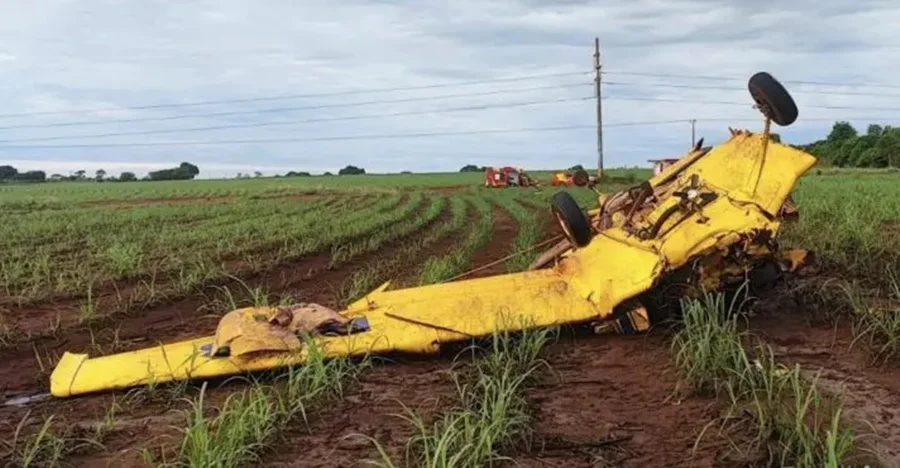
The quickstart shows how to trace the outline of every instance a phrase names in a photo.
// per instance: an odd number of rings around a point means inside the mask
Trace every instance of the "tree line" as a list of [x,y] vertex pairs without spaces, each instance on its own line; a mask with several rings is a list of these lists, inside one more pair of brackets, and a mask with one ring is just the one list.
[[[56,173],[47,178],[46,172],[40,170],[21,172],[15,167],[3,164],[0,168],[0,182],[52,182],[75,181],[120,182],[130,182],[139,180],[134,172],[122,172],[118,177],[110,176],[104,169],[98,169],[91,178],[85,170],[78,170],[68,175],[64,175]],[[152,181],[171,180],[191,180],[199,173],[199,169],[196,165],[183,161],[178,167],[149,172],[142,180]]]
[[816,141],[806,145],[796,146],[815,156],[820,160],[820,164],[844,167],[883,168],[890,167],[900,167],[900,128],[896,128],[874,124],[869,125],[864,134],[860,134],[850,123],[841,121],[835,123],[831,131],[825,139]]
[[[140,179],[132,172],[122,172],[118,177],[109,175],[105,170],[99,169],[92,175],[81,169],[68,175],[54,174],[48,177],[45,171],[40,170],[21,172],[15,167],[8,165],[0,165],[0,183],[7,182],[54,182],[77,181],[116,182],[129,182],[141,180],[150,181],[173,180],[190,180],[199,174],[199,168],[195,165],[184,161],[178,167],[149,172],[144,178]],[[366,174],[366,169],[352,165],[348,165],[338,171],[338,175],[359,175]],[[276,175],[274,177],[311,177],[312,173],[303,171],[289,171],[284,176]],[[251,174],[238,173],[236,178],[241,179],[250,178]],[[252,176],[258,178],[264,176],[261,172],[255,171]],[[325,172],[323,176],[332,176],[332,172]]]

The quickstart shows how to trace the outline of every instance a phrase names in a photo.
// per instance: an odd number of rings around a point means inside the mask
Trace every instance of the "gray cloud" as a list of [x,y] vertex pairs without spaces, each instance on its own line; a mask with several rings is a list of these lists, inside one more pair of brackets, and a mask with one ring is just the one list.
[[[739,125],[755,126],[743,82],[682,80],[622,75],[615,71],[745,77],[761,69],[787,80],[867,82],[891,82],[898,73],[900,6],[892,1],[761,1],[748,3],[725,0],[494,1],[490,0],[424,1],[193,1],[37,0],[6,5],[0,19],[0,114],[106,108],[93,115],[52,115],[0,120],[0,125],[85,120],[107,122],[114,119],[449,94],[583,82],[583,87],[412,103],[127,124],[109,123],[95,127],[0,130],[0,140],[68,135],[347,116],[589,96],[592,36],[600,36],[607,82],[604,112],[607,123],[677,119],[740,119]],[[186,160],[195,161],[208,177],[259,168],[269,171],[335,169],[345,164],[360,164],[372,170],[454,170],[467,163],[556,167],[595,161],[594,131],[588,130],[406,139],[148,148],[19,150],[0,148],[0,158],[43,164],[51,171],[66,171],[80,163],[139,170]],[[99,143],[275,138],[311,138],[342,135],[391,134],[593,124],[593,103],[585,101],[503,109],[94,140]],[[865,118],[888,122],[900,119],[900,111],[826,110],[810,106],[900,107],[900,97],[841,96],[806,93],[814,87],[794,85],[802,120],[782,133],[787,140],[804,141],[822,136],[831,124],[802,118]],[[605,133],[609,165],[635,165],[650,157],[682,152],[690,138],[687,124],[663,126],[609,127]],[[176,109],[128,110],[137,105],[395,87],[572,71],[584,75],[453,88]],[[699,122],[698,129],[709,140],[724,139],[728,122]],[[737,89],[653,88],[652,83],[718,86]],[[696,102],[656,102],[620,100],[628,96]],[[869,93],[900,94],[900,89],[866,88]],[[744,106],[695,103],[704,100],[748,103]]]

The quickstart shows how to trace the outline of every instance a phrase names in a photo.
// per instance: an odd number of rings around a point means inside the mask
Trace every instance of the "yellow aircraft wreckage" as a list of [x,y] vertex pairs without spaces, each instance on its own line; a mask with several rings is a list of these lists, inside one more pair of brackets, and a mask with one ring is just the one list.
[[515,331],[527,327],[542,327],[566,324],[593,324],[597,328],[627,333],[646,330],[658,319],[642,299],[680,271],[703,289],[721,288],[735,279],[742,279],[766,266],[782,273],[803,264],[804,252],[780,252],[776,239],[780,227],[795,211],[788,196],[798,179],[816,162],[812,155],[769,139],[770,122],[785,126],[795,122],[798,112],[793,100],[780,83],[767,73],[758,73],[749,80],[749,91],[766,120],[763,133],[731,129],[730,139],[715,147],[702,147],[702,141],[677,162],[637,187],[610,195],[598,195],[598,207],[585,213],[565,190],[551,196],[551,211],[565,233],[564,240],[539,257],[528,271],[390,291],[387,283],[338,312],[311,303],[279,308],[249,308],[233,311],[222,318],[215,335],[100,357],[66,352],[51,375],[51,394],[58,397],[186,379],[203,379],[303,364],[308,354],[299,333],[313,333],[327,358],[396,352],[435,353],[444,344],[489,336],[497,330]]

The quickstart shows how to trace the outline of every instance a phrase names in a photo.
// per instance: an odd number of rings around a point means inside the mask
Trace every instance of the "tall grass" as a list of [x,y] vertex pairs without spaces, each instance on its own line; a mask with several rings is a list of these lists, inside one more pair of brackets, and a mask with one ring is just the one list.
[[[66,456],[76,453],[89,447],[104,448],[97,438],[83,437],[74,437],[70,427],[60,427],[54,423],[54,416],[50,416],[43,420],[37,431],[31,434],[25,434],[25,425],[30,419],[30,411],[22,419],[16,427],[11,440],[0,441],[0,445],[6,445],[7,450],[4,456],[11,466],[20,466],[24,468],[37,467],[54,467],[63,466]],[[99,438],[102,434],[94,434]]]
[[249,389],[237,394],[230,395],[214,417],[210,418],[205,403],[206,383],[202,387],[200,395],[191,404],[191,409],[186,412],[186,424],[178,453],[178,465],[192,467],[236,467],[259,461],[260,454],[275,440],[277,435],[299,419],[308,424],[308,412],[310,408],[325,401],[342,397],[345,386],[367,365],[366,361],[355,365],[344,359],[326,360],[314,340],[307,338],[304,342],[309,354],[306,365],[291,368],[279,378],[274,387],[255,384]]
[[[554,330],[526,330],[516,337],[504,332],[494,332],[489,352],[475,363],[474,368],[462,375],[454,373],[459,399],[458,405],[431,423],[407,408],[403,417],[413,425],[416,434],[408,441],[405,462],[406,466],[437,468],[486,466],[505,459],[501,453],[521,443],[527,443],[530,435],[528,404],[523,393],[524,389],[546,363],[539,358],[542,349],[552,339]],[[381,455],[381,460],[374,463],[384,467],[396,467],[396,463],[378,442],[374,441]]]
[[843,277],[851,276],[861,279],[875,286],[885,286],[883,273],[885,268],[900,262],[900,201],[900,176],[896,174],[862,174],[848,173],[840,176],[809,176],[801,179],[793,194],[801,213],[799,221],[785,230],[786,243],[813,250],[818,253],[821,260],[829,267],[839,271]]
[[672,344],[677,368],[684,384],[694,391],[713,393],[727,398],[730,407],[723,421],[745,416],[756,433],[750,449],[764,452],[768,465],[810,467],[844,467],[855,448],[855,435],[841,424],[842,407],[838,401],[824,397],[818,390],[816,378],[807,379],[798,365],[790,368],[778,364],[770,347],[760,342],[751,353],[743,345],[753,338],[741,331],[735,317],[735,307],[726,305],[721,295],[707,295],[701,299],[683,301],[684,326],[678,331]]
[[877,361],[894,361],[900,358],[900,277],[894,268],[887,268],[885,274],[886,282],[890,285],[885,297],[880,297],[876,299],[868,298],[861,293],[856,285],[843,285],[844,289],[854,317],[854,325],[853,330],[855,337],[854,343],[863,341],[868,347]]

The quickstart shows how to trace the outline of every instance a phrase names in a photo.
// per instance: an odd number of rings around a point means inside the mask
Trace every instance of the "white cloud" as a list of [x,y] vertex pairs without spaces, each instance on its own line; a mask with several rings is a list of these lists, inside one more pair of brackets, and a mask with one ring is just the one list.
[[[698,118],[698,130],[709,141],[725,137],[727,121],[702,122],[703,118],[749,119],[739,125],[755,126],[743,81],[723,82],[617,75],[615,71],[744,77],[764,69],[785,80],[860,82],[890,82],[900,72],[899,5],[894,2],[825,0],[744,4],[728,0],[503,1],[493,0],[421,1],[239,1],[37,0],[6,5],[0,19],[0,114],[105,109],[88,115],[51,114],[22,119],[0,118],[0,125],[101,121],[97,126],[0,129],[0,157],[30,162],[54,173],[70,167],[118,164],[140,172],[189,160],[198,164],[205,175],[240,171],[333,170],[347,164],[362,165],[371,171],[454,170],[467,163],[556,167],[595,161],[595,136],[590,129],[559,132],[500,134],[429,138],[171,147],[77,148],[31,150],[3,148],[2,140],[220,125],[411,111],[591,95],[589,75],[399,93],[382,93],[169,109],[128,110],[131,106],[420,85],[452,81],[589,70],[592,36],[600,35],[606,76],[604,115],[606,123]],[[412,133],[594,124],[592,102],[568,102],[542,106],[196,132],[80,140],[71,143],[134,143]],[[802,118],[900,120],[900,95],[900,89],[866,88],[882,96],[843,96],[806,93],[813,87],[792,85],[802,114],[798,126],[780,131],[787,140],[802,141],[822,137],[830,123]],[[666,126],[608,127],[604,133],[608,165],[643,164],[646,158],[683,152],[690,135],[687,124]],[[115,119],[438,95],[583,82],[585,87],[419,102],[155,122],[113,123]],[[893,107],[898,110],[877,111],[816,109],[811,106]],[[652,83],[716,86],[735,89],[653,88]],[[688,103],[616,100],[628,96],[693,101]],[[746,106],[700,103],[695,101],[747,102]]]

